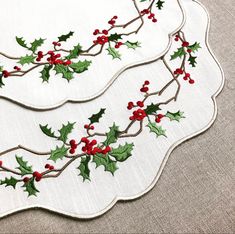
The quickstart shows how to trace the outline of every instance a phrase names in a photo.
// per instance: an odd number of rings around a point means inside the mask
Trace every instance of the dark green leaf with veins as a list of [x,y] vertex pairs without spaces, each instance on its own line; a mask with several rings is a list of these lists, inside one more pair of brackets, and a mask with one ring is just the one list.
[[134,145],[133,143],[131,144],[126,143],[126,144],[122,146],[123,145],[119,145],[117,148],[113,148],[111,152],[109,154],[117,160],[115,161],[123,162],[127,160],[131,155],[132,157],[132,152]]
[[104,170],[109,172],[112,173],[113,176],[115,172],[118,168],[117,165],[117,162],[110,159],[109,155],[97,154],[93,156],[93,161],[96,165],[96,167],[103,166],[104,166]]
[[23,191],[27,192],[29,197],[32,196],[37,196],[37,193],[39,193],[39,190],[36,188],[34,178],[31,178],[28,182],[23,185],[23,187],[26,189]]
[[129,49],[134,49],[134,50],[139,47],[141,47],[140,44],[140,42],[136,41],[138,42],[134,42],[126,41],[128,42],[124,43]]
[[28,49],[27,43],[26,45],[24,38],[23,40],[23,37],[19,38],[20,37],[16,37],[16,40],[19,45],[23,47]]
[[150,115],[157,112],[157,111],[162,110],[158,107],[160,106],[152,103],[150,106],[149,104],[145,110],[145,113],[148,115]]
[[16,156],[16,160],[19,165],[19,167],[17,167],[18,171],[19,169],[22,175],[23,176],[28,174],[32,174],[33,173],[32,168],[32,166],[29,166],[27,161],[25,161],[24,162],[23,157],[20,157]]
[[196,61],[197,57],[193,57],[195,56],[190,55],[189,60],[188,58],[189,63],[192,67],[196,67],[197,62]]
[[91,64],[93,62],[89,61],[85,60],[86,61],[80,61],[76,63],[72,63],[70,66],[74,71],[74,72],[78,73],[82,73],[86,71]]
[[106,109],[101,109],[97,114],[93,114],[89,119],[90,120],[90,124],[96,123],[100,122],[99,121],[102,117],[105,112]]
[[184,116],[184,112],[179,111],[175,113],[170,112],[168,111],[165,116],[171,120],[169,121],[175,121],[179,122],[182,118],[186,118]]
[[34,40],[31,44],[31,47],[28,49],[30,50],[34,53],[37,51],[38,47],[39,47],[44,43],[45,39],[40,39],[42,38]]
[[175,54],[171,55],[171,60],[173,60],[177,58],[181,58],[185,55],[186,55],[185,49],[182,47],[181,48],[177,48],[179,49],[175,52],[173,53]]
[[6,178],[3,180],[1,180],[0,185],[5,185],[5,187],[11,186],[12,187],[15,189],[16,187],[16,185],[19,181],[13,177],[9,177],[11,178]]
[[80,166],[77,168],[80,170],[80,174],[79,175],[83,177],[83,181],[88,180],[90,180],[90,171],[89,167],[90,157],[86,156],[88,157],[82,157],[81,159]]
[[148,122],[150,123],[146,126],[149,127],[150,131],[150,132],[155,133],[157,137],[161,136],[165,136],[166,138],[166,130],[164,130],[161,126],[157,126],[156,123],[152,122]]
[[111,128],[110,126],[110,130],[107,134],[106,132],[106,140],[104,141],[104,145],[107,146],[111,145],[112,144],[117,142],[117,140],[119,132],[119,127],[115,125],[115,122]]
[[162,9],[165,2],[160,0],[158,0],[158,2],[156,4],[157,7],[160,11]]
[[75,59],[78,57],[82,50],[82,48],[80,44],[76,45],[78,46],[74,46],[74,47],[70,52],[68,56],[66,57],[68,60]]
[[55,162],[59,159],[61,159],[62,160],[66,155],[68,151],[68,147],[67,149],[64,145],[62,147],[58,147],[57,145],[56,149],[51,151],[51,154],[49,159],[54,161]]
[[43,81],[44,82],[48,82],[50,77],[50,70],[51,70],[53,66],[51,65],[45,65],[43,69],[40,73],[41,73],[41,77]]
[[120,51],[118,51],[114,48],[110,46],[109,46],[107,50],[109,53],[108,54],[112,56],[113,59],[121,59],[121,54],[118,52]]
[[121,35],[120,35],[116,33],[114,34],[112,34],[108,37],[109,41],[117,41],[122,39]]
[[23,67],[23,65],[33,63],[36,57],[32,55],[28,55],[21,57],[19,62]]
[[63,125],[61,129],[59,131],[60,135],[58,139],[59,140],[63,141],[65,144],[68,138],[68,136],[72,131],[74,127],[75,123],[70,123],[69,121],[67,125]]
[[68,38],[69,39],[72,35],[73,37],[74,32],[69,32],[68,34],[60,36],[59,38],[58,36],[59,42],[66,42]]
[[56,137],[54,132],[52,132],[52,129],[47,126],[49,125],[41,126],[43,125],[39,125],[40,127],[40,128],[44,134],[48,136],[54,138],[58,138]]
[[55,65],[54,69],[56,72],[56,74],[61,74],[63,78],[67,80],[68,82],[73,79],[73,72],[71,71],[70,70],[68,66],[65,66],[61,64],[56,64],[58,65]]

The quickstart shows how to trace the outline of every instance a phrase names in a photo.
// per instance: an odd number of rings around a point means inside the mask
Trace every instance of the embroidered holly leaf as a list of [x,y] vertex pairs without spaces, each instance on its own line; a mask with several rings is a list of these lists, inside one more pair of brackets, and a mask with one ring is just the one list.
[[32,196],[37,196],[37,193],[39,193],[39,190],[36,188],[34,178],[32,178],[26,183],[23,184],[25,185],[21,186],[25,188],[25,190],[23,191],[27,192],[29,197]]
[[68,66],[65,66],[61,64],[58,64],[54,66],[54,70],[56,71],[56,74],[61,74],[63,78],[67,80],[68,82],[73,79],[73,72],[71,71],[70,70]]
[[97,114],[93,114],[89,119],[90,120],[90,124],[96,123],[100,122],[99,121],[102,117],[105,112],[106,109],[101,109]]
[[5,187],[11,186],[12,187],[15,189],[17,184],[19,181],[13,177],[9,177],[11,178],[5,178],[5,179],[0,181],[0,185],[5,185]]
[[150,132],[151,132],[155,133],[157,137],[161,136],[165,136],[166,138],[166,130],[164,130],[161,126],[157,126],[156,124],[157,123],[149,122],[147,126],[148,128],[149,126]]
[[104,166],[104,170],[111,173],[113,176],[115,172],[118,168],[117,166],[117,162],[110,159],[111,158],[107,155],[99,154],[97,154],[93,156],[93,161],[96,165],[96,169],[97,168],[101,166]]
[[32,55],[28,55],[21,57],[19,62],[23,67],[23,65],[33,63],[36,57]]
[[200,45],[200,43],[196,42],[194,44],[187,47],[187,48],[193,50],[191,51],[195,53],[196,52],[201,48],[202,48]]
[[170,112],[168,111],[165,116],[171,120],[169,121],[175,121],[179,122],[182,118],[186,118],[184,116],[184,112],[179,111],[175,113]]
[[68,34],[60,36],[59,38],[58,36],[59,41],[57,42],[66,42],[68,38],[69,39],[72,35],[73,37],[74,32],[71,32],[71,30]]
[[190,54],[189,60],[188,58],[189,63],[192,67],[196,67],[197,62],[196,61],[197,57],[195,55],[195,57],[191,55]]
[[134,49],[135,50],[137,48],[142,46],[140,46],[141,44],[141,43],[137,41],[138,42],[132,42],[128,41],[124,43],[129,49]]
[[85,60],[86,61],[80,61],[76,63],[72,63],[70,66],[74,71],[74,72],[78,73],[82,73],[87,70],[88,70],[88,68],[91,64],[93,62],[89,61]]
[[42,132],[46,135],[53,138],[58,138],[56,137],[54,132],[52,132],[52,129],[47,126],[49,125],[42,126],[44,125],[39,125]]
[[109,46],[107,50],[109,53],[108,54],[112,56],[113,59],[121,59],[121,54],[114,48],[110,46]]
[[24,39],[22,38],[24,37],[18,38],[20,37],[16,37],[16,40],[19,45],[23,47],[28,49],[28,47]]
[[89,167],[90,157],[82,157],[81,159],[80,166],[77,168],[80,170],[80,174],[79,175],[83,177],[83,181],[88,180],[90,180],[90,171]]
[[75,123],[70,123],[69,121],[67,125],[63,125],[61,129],[59,131],[60,135],[58,139],[59,140],[63,141],[65,144],[68,138],[68,136],[72,131],[74,127]]
[[179,49],[175,52],[173,53],[175,54],[171,55],[171,60],[173,60],[177,58],[181,58],[185,55],[186,55],[185,49],[182,47],[181,48],[177,48]]
[[82,50],[82,48],[80,44],[79,44],[75,46],[74,47],[72,50],[71,49],[69,54],[66,58],[69,60],[74,59],[78,57]]
[[111,34],[108,38],[109,41],[117,41],[122,39],[121,35],[116,33],[115,34]]
[[157,7],[160,11],[162,9],[165,2],[160,0],[158,0],[158,2],[156,4]]
[[32,166],[29,166],[27,161],[25,161],[24,162],[23,157],[20,157],[16,156],[16,160],[19,165],[20,166],[16,168],[19,169],[22,175],[23,176],[28,174],[32,174],[33,173],[32,168]]
[[148,115],[150,115],[157,112],[157,111],[162,110],[158,107],[160,106],[152,103],[150,106],[149,104],[145,110],[145,113]]
[[116,143],[118,137],[119,131],[119,127],[115,125],[115,122],[111,128],[110,126],[110,130],[107,134],[106,132],[106,139],[103,144],[106,146],[108,146],[114,143]]
[[36,39],[31,43],[31,47],[28,49],[30,50],[34,53],[37,51],[38,47],[39,47],[44,43],[45,39],[43,39],[39,38],[41,39]]
[[49,160],[53,160],[55,162],[59,159],[61,159],[62,160],[65,155],[66,157],[67,151],[68,153],[68,148],[67,148],[63,145],[64,146],[60,147],[57,146],[55,150],[51,150],[51,154],[50,155]]
[[115,161],[123,162],[129,158],[132,154],[131,155],[134,145],[133,143],[131,144],[126,143],[126,144],[122,146],[123,145],[119,145],[118,148],[113,148],[111,152],[109,154],[117,160]]
[[51,65],[45,65],[43,69],[40,73],[41,73],[41,77],[43,81],[44,82],[48,82],[50,77],[50,70],[51,70],[53,66]]

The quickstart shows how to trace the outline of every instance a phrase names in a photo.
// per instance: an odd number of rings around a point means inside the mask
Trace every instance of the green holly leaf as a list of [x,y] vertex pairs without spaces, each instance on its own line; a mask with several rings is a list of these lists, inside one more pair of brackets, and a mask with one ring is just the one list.
[[5,185],[5,187],[11,186],[12,187],[15,189],[17,184],[19,181],[13,177],[9,177],[11,178],[5,178],[5,179],[0,181],[0,185]]
[[112,56],[113,59],[121,59],[121,54],[114,48],[110,46],[109,46],[107,50],[109,53],[108,54]]
[[16,40],[19,45],[23,47],[28,49],[28,47],[24,39],[22,38],[24,37],[18,38],[20,37],[16,37]]
[[32,55],[28,55],[21,57],[19,62],[23,67],[23,65],[33,63],[36,57]]
[[43,39],[39,38],[41,39],[36,39],[31,43],[31,47],[28,49],[30,50],[34,53],[37,51],[38,47],[39,47],[44,43],[45,39]]
[[80,166],[77,168],[80,170],[80,174],[79,175],[83,177],[83,181],[88,180],[90,180],[90,171],[89,167],[90,157],[82,157],[81,159]]
[[72,63],[70,66],[74,71],[74,72],[78,73],[82,73],[86,71],[91,64],[93,62],[89,61],[85,60],[86,61],[80,61],[76,63]]
[[115,122],[111,128],[110,126],[110,130],[107,134],[106,132],[106,139],[103,144],[106,146],[108,146],[112,144],[117,142],[117,140],[119,132],[119,127],[115,125]]
[[192,50],[193,53],[197,52],[200,48],[202,48],[200,45],[200,43],[196,42],[194,44],[187,47],[187,48]]
[[50,77],[50,70],[51,70],[53,66],[51,65],[45,65],[43,69],[40,73],[41,73],[41,77],[43,81],[44,82],[48,82]]
[[46,135],[53,138],[58,138],[56,137],[54,132],[52,132],[52,129],[47,126],[49,125],[42,126],[44,125],[39,125],[42,132]]
[[138,42],[132,42],[128,41],[123,44],[125,45],[130,49],[134,49],[135,50],[137,48],[142,46],[140,46],[141,44],[141,43],[137,41]]
[[37,193],[39,193],[39,190],[36,188],[34,178],[32,178],[26,183],[23,184],[25,185],[21,186],[25,188],[25,190],[23,191],[27,192],[29,197],[32,196],[37,196]]
[[67,149],[64,145],[62,147],[58,147],[58,145],[55,150],[51,150],[51,154],[49,158],[49,160],[53,160],[55,162],[59,159],[61,159],[62,160],[66,155],[68,151],[68,147]]
[[195,57],[191,55],[190,54],[189,60],[188,58],[189,63],[192,67],[196,67],[197,62],[196,61],[197,57],[195,55]]
[[122,146],[123,145],[119,145],[118,148],[113,148],[111,152],[109,154],[117,160],[115,161],[123,162],[129,158],[131,155],[132,157],[132,152],[134,145],[133,143],[131,144],[126,143],[126,144]]
[[97,114],[93,114],[89,119],[90,120],[90,124],[97,123],[98,123],[100,119],[101,119],[103,114],[104,114],[106,109],[101,109]]
[[115,172],[118,169],[117,164],[117,162],[112,160],[108,155],[98,154],[97,154],[93,156],[93,161],[96,165],[96,169],[97,168],[101,166],[104,166],[104,170],[111,173],[113,176]]
[[66,58],[69,60],[74,59],[78,57],[82,50],[82,48],[80,44],[79,44],[75,46],[74,47],[72,50],[71,49],[69,54]]
[[75,123],[71,123],[69,121],[67,125],[63,125],[61,129],[59,131],[60,135],[58,139],[64,142],[65,144],[68,138],[68,136],[72,131],[74,127]]
[[171,55],[171,60],[173,60],[177,58],[181,58],[185,55],[186,55],[185,49],[182,47],[181,48],[177,48],[179,49],[175,52],[173,53],[175,54]]
[[109,41],[117,41],[122,39],[121,35],[116,33],[115,34],[111,34],[108,38]]
[[166,130],[164,130],[161,126],[157,126],[156,123],[153,122],[149,122],[147,126],[148,127],[150,128],[150,132],[151,132],[155,133],[157,137],[161,136],[165,136],[166,138]]
[[24,162],[23,157],[20,157],[16,156],[16,160],[19,165],[20,166],[16,168],[19,169],[22,175],[23,176],[28,174],[32,174],[33,173],[32,168],[32,166],[29,166],[27,161],[25,161]]
[[74,32],[71,32],[71,30],[68,34],[60,36],[59,38],[58,36],[59,41],[57,42],[66,42],[68,38],[69,39],[72,35],[73,37]]
[[184,112],[179,111],[175,113],[170,112],[168,111],[165,116],[171,120],[169,121],[175,121],[180,122],[181,119],[186,117],[184,117]]
[[68,82],[73,79],[73,72],[71,71],[70,70],[68,66],[65,66],[61,64],[56,64],[58,65],[55,65],[54,69],[56,72],[56,74],[61,74],[62,76],[62,78],[66,79]]
[[150,115],[157,112],[157,111],[162,110],[158,107],[160,106],[152,103],[150,106],[149,104],[145,110],[145,113],[148,115]]
[[158,2],[156,4],[157,7],[160,11],[162,9],[165,2],[160,0],[158,0]]

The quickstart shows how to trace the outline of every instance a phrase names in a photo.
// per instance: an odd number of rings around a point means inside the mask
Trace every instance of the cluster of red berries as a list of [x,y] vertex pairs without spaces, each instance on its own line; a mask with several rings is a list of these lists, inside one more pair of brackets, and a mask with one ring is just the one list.
[[142,109],[139,109],[135,111],[134,110],[133,114],[129,119],[133,121],[134,120],[141,121],[147,116],[146,112]]
[[162,119],[162,118],[166,117],[164,115],[160,114],[159,113],[156,117],[155,122],[160,123]]
[[151,83],[147,80],[146,80],[142,86],[142,88],[140,90],[141,92],[146,93],[149,91],[148,85]]
[[109,41],[108,37],[104,35],[102,36],[97,37],[97,39],[93,41],[94,44],[98,44],[103,45]]
[[44,56],[42,51],[39,51],[37,55],[36,61],[38,62],[42,61],[41,60]]
[[157,22],[157,20],[155,17],[155,14],[153,13],[148,9],[145,9],[141,11],[141,14],[144,15],[149,15],[148,18],[149,19],[153,20],[151,21],[155,23]]
[[92,125],[85,124],[84,127],[85,129],[90,130],[94,130],[96,128]]
[[3,70],[2,73],[3,77],[6,78],[10,76],[10,72],[6,71],[8,70]]
[[54,170],[54,166],[49,164],[46,164],[45,167],[45,169],[52,170]]
[[94,30],[93,35],[104,34],[104,35],[108,35],[109,31],[104,29],[105,30],[100,31],[99,29],[95,29],[95,32]]
[[62,57],[61,56],[61,54],[56,54],[52,51],[49,51],[47,54],[51,56],[48,58],[47,59],[48,62],[53,65],[60,64],[65,65],[63,66],[67,66],[71,64],[72,63],[71,60],[64,61],[58,58]]
[[109,24],[113,26],[115,25],[116,21],[118,18],[118,16],[114,16],[113,18],[112,16],[112,19],[108,21],[108,25]]
[[61,46],[61,43],[59,42],[55,42],[55,40],[52,44],[55,46]]
[[70,143],[70,147],[71,147],[69,152],[70,154],[74,154],[77,148],[77,144],[75,140],[74,139],[69,142]]
[[97,142],[94,138],[91,142],[88,138],[84,137],[80,141],[86,145],[82,147],[82,151],[87,154],[90,155],[94,155],[98,153],[104,154],[105,155],[111,151],[111,147],[109,146],[107,146],[103,149],[98,147],[94,147],[97,145]]
[[14,70],[19,71],[21,71],[21,68],[17,66],[14,66]]
[[191,76],[190,73],[185,73],[185,75],[183,79],[186,81],[188,80],[190,84],[194,84],[195,82],[192,78],[191,80]]
[[42,174],[37,171],[36,170],[33,174],[33,176],[38,183],[42,178]]
[[133,109],[134,107],[138,107],[137,106],[142,108],[143,106],[144,108],[144,102],[142,101],[137,101],[135,106],[133,102],[129,102],[127,108],[129,110]]
[[179,68],[177,68],[174,72],[175,75],[180,75],[184,74],[184,73],[183,69]]
[[122,47],[123,43],[121,42],[117,42],[115,46],[116,49],[119,49],[121,45]]

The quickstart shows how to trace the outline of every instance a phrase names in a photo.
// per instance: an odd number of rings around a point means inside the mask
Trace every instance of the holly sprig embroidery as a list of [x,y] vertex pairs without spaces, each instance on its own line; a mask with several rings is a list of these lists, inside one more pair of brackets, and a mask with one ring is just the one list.
[[[121,54],[119,50],[120,46],[124,46],[128,49],[136,49],[141,46],[141,42],[126,40],[125,38],[138,33],[145,23],[145,16],[155,24],[157,21],[153,8],[156,2],[156,9],[161,10],[164,2],[161,1],[151,0],[148,8],[140,10],[136,0],[132,0],[138,15],[124,24],[117,24],[118,16],[113,16],[108,22],[109,26],[105,29],[95,29],[93,33],[95,38],[89,48],[84,49],[80,43],[78,43],[72,48],[68,49],[64,48],[64,44],[72,37],[74,36],[74,32],[70,31],[69,33],[59,36],[56,41],[52,42],[52,46],[51,50],[41,52],[40,47],[44,44],[46,40],[42,38],[36,39],[32,43],[27,43],[23,37],[16,37],[16,42],[22,47],[27,50],[26,54],[20,57],[13,57],[1,52],[0,55],[5,57],[11,60],[15,60],[18,64],[13,67],[13,70],[10,70],[4,66],[0,66],[0,88],[5,85],[4,79],[11,77],[21,77],[34,70],[40,68],[41,80],[48,83],[52,75],[58,75],[68,81],[74,79],[75,75],[83,73],[87,71],[91,65],[92,61],[91,60],[83,59],[83,57],[89,58],[96,57],[106,50],[108,55],[109,55],[114,59],[121,59]],[[121,28],[124,30],[138,21],[142,22],[137,28],[128,32],[115,32],[115,30]],[[138,0],[141,2],[145,2],[145,0]]]
[[[103,132],[95,132],[96,125],[100,123],[103,117],[107,112],[105,108],[101,108],[98,112],[90,116],[87,122],[84,126],[84,135],[79,139],[70,139],[70,135],[75,129],[77,124],[73,122],[68,122],[62,125],[60,129],[56,131],[48,125],[39,125],[42,133],[58,142],[54,148],[49,152],[37,152],[20,145],[0,153],[0,158],[8,153],[22,149],[33,154],[47,156],[47,162],[44,170],[37,170],[36,166],[32,165],[21,156],[17,155],[15,157],[18,166],[12,170],[0,159],[0,172],[7,173],[10,175],[0,181],[0,185],[4,185],[8,187],[16,188],[19,184],[29,196],[35,196],[40,192],[35,184],[48,179],[57,178],[74,163],[77,163],[77,170],[83,181],[89,181],[93,179],[90,165],[94,163],[96,168],[101,167],[108,173],[115,174],[121,164],[134,155],[135,146],[133,140],[140,135],[146,127],[152,135],[153,133],[157,138],[162,137],[167,137],[167,132],[162,123],[167,124],[173,121],[179,122],[185,118],[184,112],[180,110],[170,110],[164,111],[169,103],[177,101],[181,88],[179,78],[183,77],[184,80],[188,80],[191,85],[195,83],[190,74],[186,70],[186,64],[192,54],[199,50],[199,43],[195,42],[193,45],[197,45],[197,49],[192,47],[186,40],[183,32],[179,31],[175,36],[176,41],[181,40],[183,52],[182,56],[176,56],[172,54],[171,59],[181,58],[181,63],[180,68],[172,69],[166,60],[166,56],[162,56],[160,59],[171,74],[172,79],[159,90],[155,92],[155,87],[151,92],[150,81],[146,80],[140,88],[140,92],[144,97],[140,100],[130,101],[127,105],[127,110],[131,112],[128,125],[122,130],[116,122],[109,126],[109,131]],[[177,83],[177,89],[171,97],[164,101],[157,101],[158,97],[162,95],[173,83]],[[63,167],[57,167],[57,162],[63,160]],[[119,142],[120,139],[126,139],[126,142],[121,144]],[[137,131],[133,132],[132,128],[136,129],[138,125]],[[163,111],[162,107],[165,107]]]

